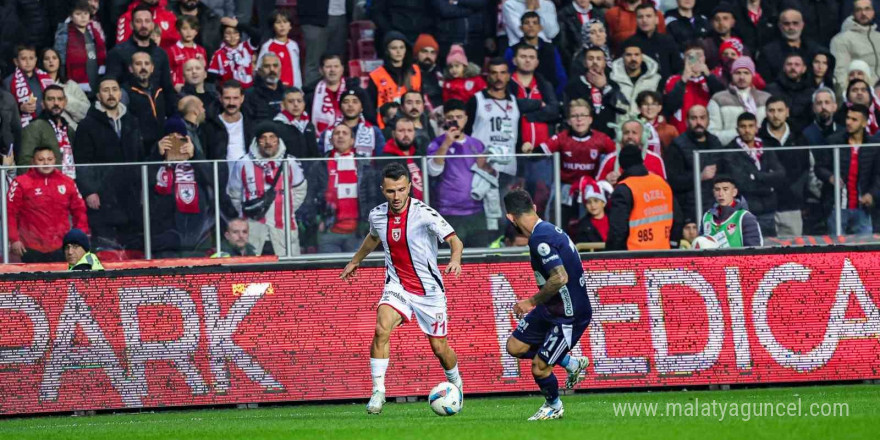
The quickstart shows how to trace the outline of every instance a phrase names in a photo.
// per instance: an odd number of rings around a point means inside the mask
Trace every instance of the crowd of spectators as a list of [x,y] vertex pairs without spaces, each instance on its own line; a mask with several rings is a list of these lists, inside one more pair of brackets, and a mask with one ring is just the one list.
[[[736,191],[726,204],[748,207],[763,237],[880,232],[880,152],[864,145],[880,141],[880,34],[875,0],[202,0],[0,0],[0,136],[5,164],[26,167],[9,174],[9,252],[27,261],[62,261],[61,240],[74,227],[91,234],[93,249],[121,249],[137,256],[149,238],[154,255],[347,252],[357,249],[369,210],[382,201],[379,176],[383,165],[395,160],[409,169],[416,198],[426,198],[457,229],[466,246],[488,246],[508,234],[500,200],[511,188],[526,187],[544,217],[551,218],[554,199],[563,203],[561,226],[583,241],[605,241],[619,227],[606,215],[616,187],[630,176],[620,162],[622,146],[637,145],[642,159],[628,155],[624,161],[664,180],[676,199],[674,243],[701,228],[695,191],[700,191],[705,211],[712,209],[713,181]],[[840,182],[835,182],[833,150],[776,150],[799,145],[849,145],[840,150]],[[844,231],[833,230],[834,187],[840,187]],[[552,153],[561,154],[561,193],[554,192]],[[213,227],[226,230],[224,249],[213,249]],[[701,151],[699,176],[694,176],[694,151]],[[223,225],[213,225],[215,202],[219,205]],[[151,163],[143,180],[139,163]],[[211,160],[224,161],[215,172]]]

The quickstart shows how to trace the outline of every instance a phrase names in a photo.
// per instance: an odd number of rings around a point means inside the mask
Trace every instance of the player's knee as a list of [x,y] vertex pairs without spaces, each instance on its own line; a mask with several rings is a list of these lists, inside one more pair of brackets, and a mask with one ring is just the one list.
[[382,322],[377,322],[375,329],[374,338],[378,340],[389,340],[391,331],[391,326],[386,324]]
[[517,358],[521,358],[527,352],[529,347],[522,344],[514,338],[508,338],[506,345],[506,349],[508,354],[512,356]]

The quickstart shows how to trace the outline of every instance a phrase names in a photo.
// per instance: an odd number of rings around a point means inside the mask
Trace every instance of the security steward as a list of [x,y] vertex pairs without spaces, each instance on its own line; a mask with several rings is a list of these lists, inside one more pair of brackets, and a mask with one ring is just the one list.
[[644,164],[641,151],[637,144],[625,144],[619,152],[619,162],[622,173],[609,202],[609,230],[606,242],[606,250],[662,250],[671,248],[672,233],[675,204],[671,188],[662,177],[649,173]]
[[103,271],[104,268],[96,255],[90,252],[90,245],[88,237],[81,229],[72,229],[67,233],[63,239],[63,251],[69,266],[68,271]]

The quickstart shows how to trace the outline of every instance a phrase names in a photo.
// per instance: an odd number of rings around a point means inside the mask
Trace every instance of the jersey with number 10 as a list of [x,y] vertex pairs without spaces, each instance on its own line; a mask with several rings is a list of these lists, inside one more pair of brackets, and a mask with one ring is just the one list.
[[568,277],[568,283],[544,304],[550,314],[560,318],[583,318],[592,314],[591,306],[584,284],[584,272],[581,260],[575,245],[568,236],[559,228],[550,223],[539,220],[535,226],[529,241],[531,264],[539,287],[543,286],[554,268],[563,265]]

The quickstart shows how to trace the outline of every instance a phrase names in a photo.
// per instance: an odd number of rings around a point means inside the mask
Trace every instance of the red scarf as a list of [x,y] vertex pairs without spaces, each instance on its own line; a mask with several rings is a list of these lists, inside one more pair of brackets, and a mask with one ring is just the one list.
[[168,195],[174,192],[176,201],[176,205],[178,212],[186,214],[197,214],[200,212],[199,205],[199,197],[194,168],[188,163],[162,166],[158,169],[155,191],[161,195]]
[[346,91],[346,85],[344,79],[340,84],[338,90],[334,92],[328,89],[326,83],[322,80],[317,85],[314,93],[313,102],[311,113],[316,129],[316,134],[319,135],[329,128],[334,127],[343,121],[343,117],[339,103],[338,97]]
[[[16,102],[20,105],[30,101],[34,96],[24,72],[17,67],[14,72],[10,86],[12,94],[16,98]],[[34,73],[37,77],[40,83],[41,91],[54,83],[47,73],[39,69],[35,69]],[[21,113],[20,118],[22,127],[25,127],[37,117],[36,113]]]
[[342,155],[333,150],[330,156],[331,160],[327,161],[328,173],[328,183],[325,195],[326,201],[335,215],[335,222],[330,230],[335,233],[342,234],[349,234],[355,231],[357,227],[359,216],[357,165],[353,149]]
[[[72,22],[68,24],[68,37],[66,63],[66,70],[68,78],[75,81],[80,84],[89,84],[89,79],[87,70],[88,54],[86,48],[86,39],[85,35],[77,30],[75,25]],[[106,51],[105,38],[100,28],[91,20],[86,27],[86,32],[90,33],[95,43],[96,59],[99,70],[105,65],[107,52]]]
[[[263,196],[267,189],[271,187],[275,187],[276,195],[273,208],[274,212],[274,223],[276,229],[283,229],[284,207],[284,198],[283,191],[292,191],[294,187],[301,185],[304,179],[303,171],[291,157],[268,160],[259,158],[252,153],[248,153],[246,161],[242,169],[240,177],[245,184],[243,195],[243,200],[252,200]],[[291,208],[289,225],[291,230],[297,230],[294,205],[294,198],[291,194],[290,199]],[[281,168],[283,163],[282,159],[290,162],[290,178],[285,186],[283,172]],[[258,222],[266,224],[266,218],[261,218]]]
[[[533,145],[537,146],[545,142],[549,139],[549,128],[546,123],[538,122],[529,122],[525,116],[522,116],[520,123],[520,133],[522,142],[529,142]],[[518,85],[516,97],[520,99],[530,99],[543,101],[543,97],[538,87],[534,76],[528,85],[522,84],[519,79],[518,73],[515,72],[510,78]],[[595,96],[594,99],[594,106],[595,104]]]
[[755,146],[751,149],[738,135],[735,140],[739,146],[744,149],[758,170],[761,170],[761,165],[760,160],[763,154],[763,143],[761,139],[756,137],[754,141]]
[[72,146],[69,140],[68,133],[68,127],[62,118],[62,124],[56,124],[50,117],[48,121],[55,133],[62,156],[62,172],[64,174],[72,179],[76,179],[76,170],[74,164],[74,158],[72,150]]
[[749,19],[756,27],[762,15],[762,9],[759,7],[760,8],[756,11],[752,12],[754,11],[748,10]]
[[406,164],[410,175],[413,188],[413,196],[421,201],[423,192],[423,183],[422,170],[413,158],[415,151],[415,143],[406,151],[401,150],[394,138],[390,138],[386,143],[383,149],[383,154],[404,157],[406,158]]
[[858,173],[859,159],[859,145],[851,145],[852,148],[850,158],[850,164],[847,177],[846,188],[846,209],[857,209],[859,205]]
[[296,127],[303,134],[307,125],[310,121],[309,117],[307,112],[303,112],[299,117],[297,117],[285,110],[283,110],[273,119],[282,123]]

